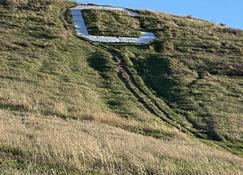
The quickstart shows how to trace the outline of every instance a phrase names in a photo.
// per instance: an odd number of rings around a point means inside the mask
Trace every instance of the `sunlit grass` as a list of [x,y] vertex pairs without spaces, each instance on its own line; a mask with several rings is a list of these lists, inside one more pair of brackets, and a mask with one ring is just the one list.
[[[133,35],[141,25],[144,29],[156,32],[158,40],[148,46],[107,46],[111,49],[116,49],[131,75],[127,83],[153,108],[151,99],[155,99],[170,117],[175,126],[164,122],[160,119],[167,116],[161,114],[161,118],[150,113],[126,87],[120,80],[117,74],[120,65],[112,59],[112,54],[98,45],[89,43],[75,36],[74,30],[67,9],[75,4],[70,2],[50,1],[39,1],[33,1],[33,5],[23,2],[17,2],[9,6],[0,5],[0,74],[0,174],[125,174],[242,174],[242,159],[215,145],[209,135],[210,131],[224,139],[219,141],[219,145],[241,154],[242,90],[241,66],[242,62],[241,35],[206,22],[141,11],[141,18],[137,19],[114,12],[122,20],[126,20],[135,28],[125,34]],[[184,134],[182,124],[209,139],[208,144],[203,144],[191,135]],[[125,24],[117,25],[120,33],[124,34]],[[109,16],[111,12],[103,12],[101,16]],[[107,30],[111,23],[106,19]],[[201,31],[203,27],[209,31]],[[108,30],[106,34],[114,32]],[[231,76],[234,72],[238,76]]]

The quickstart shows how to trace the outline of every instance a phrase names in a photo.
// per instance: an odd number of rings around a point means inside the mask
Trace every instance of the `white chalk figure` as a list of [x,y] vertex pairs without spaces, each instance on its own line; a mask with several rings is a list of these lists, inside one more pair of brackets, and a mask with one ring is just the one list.
[[73,20],[77,33],[79,36],[91,41],[96,42],[115,43],[127,43],[144,44],[148,44],[155,40],[156,38],[153,32],[141,32],[142,36],[140,38],[128,37],[122,37],[102,36],[98,36],[90,35],[86,26],[85,23],[82,13],[82,10],[87,9],[92,9],[109,10],[124,11],[128,13],[129,15],[134,16],[139,16],[139,14],[133,11],[129,10],[125,8],[115,7],[105,6],[83,5],[79,5],[79,6],[72,8],[71,11]]

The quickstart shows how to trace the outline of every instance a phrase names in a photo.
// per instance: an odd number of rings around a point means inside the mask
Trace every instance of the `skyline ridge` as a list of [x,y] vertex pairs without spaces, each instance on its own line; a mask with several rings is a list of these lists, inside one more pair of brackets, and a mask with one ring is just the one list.
[[165,1],[155,2],[154,0],[150,1],[146,0],[140,2],[136,0],[127,1],[117,0],[116,1],[112,0],[94,0],[90,1],[82,0],[76,0],[80,3],[91,3],[103,5],[108,5],[124,7],[136,9],[143,9],[172,14],[180,16],[191,16],[195,18],[204,19],[218,24],[222,23],[229,27],[243,29],[243,22],[241,17],[243,14],[241,8],[243,6],[243,2],[239,0],[234,1],[234,2],[227,0],[223,3],[218,0],[212,2],[208,0],[201,2],[197,2],[190,0],[183,2],[178,1],[180,0]]

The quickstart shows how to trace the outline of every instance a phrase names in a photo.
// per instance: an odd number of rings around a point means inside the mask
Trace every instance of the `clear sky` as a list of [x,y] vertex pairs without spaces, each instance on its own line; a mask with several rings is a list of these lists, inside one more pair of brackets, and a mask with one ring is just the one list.
[[[140,9],[146,9],[164,12],[173,14],[186,16],[191,15],[194,17],[200,18],[219,23],[223,23],[229,26],[243,29],[243,0],[87,0],[91,3],[111,5]],[[83,3],[88,2],[85,0],[76,0]]]

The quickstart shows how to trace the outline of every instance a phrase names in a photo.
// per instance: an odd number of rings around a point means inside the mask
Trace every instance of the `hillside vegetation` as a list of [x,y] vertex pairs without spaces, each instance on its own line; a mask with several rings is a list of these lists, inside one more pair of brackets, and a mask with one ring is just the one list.
[[110,11],[104,10],[91,9],[87,10],[83,10],[82,13],[84,16],[85,21],[89,21],[87,23],[88,31],[89,29],[90,34],[94,35],[105,36],[113,36],[120,37],[118,36],[129,37],[140,37],[141,35],[140,28],[140,24],[138,20],[134,17],[129,16],[126,11]]
[[[140,91],[149,98],[153,99],[156,104],[154,108],[160,109],[170,121],[180,125],[184,128],[198,137],[218,141],[220,145],[226,146],[239,154],[243,153],[242,137],[243,131],[241,127],[243,123],[243,45],[243,31],[214,24],[206,21],[194,19],[191,17],[181,17],[158,13],[154,13],[146,11],[140,11],[140,17],[136,17],[144,31],[151,31],[156,34],[157,40],[149,46],[116,46],[116,52],[120,52],[120,57],[126,66],[127,70]],[[102,28],[113,28],[107,21],[97,26],[105,26]],[[98,22],[107,20],[109,22],[109,18],[104,18]],[[88,23],[95,23],[96,19],[92,22],[87,18]],[[122,28],[115,28],[121,32]],[[110,46],[111,50],[115,46]],[[126,18],[132,18],[127,15]],[[89,12],[93,15],[93,11]]]
[[[29,0],[23,1],[0,0],[0,148],[0,174],[82,174],[89,175],[104,174],[137,175],[151,174],[156,175],[207,174],[215,175],[243,174],[242,144],[243,102],[242,54],[243,36],[242,31],[227,28],[204,21],[145,11],[140,12],[141,16],[135,19],[125,14],[118,12],[117,16],[120,20],[137,21],[130,24],[135,30],[154,31],[158,39],[149,45],[114,45],[91,43],[76,36],[69,11],[76,3],[65,1]],[[88,23],[97,27],[93,32],[105,30],[98,27],[104,24],[108,35],[117,30],[115,35],[125,32],[125,24],[117,24],[112,28],[112,22],[104,22],[113,19],[106,16],[112,13],[103,11],[101,16],[97,10],[91,12],[85,12],[88,18],[89,13],[99,18],[107,18],[103,20],[98,20],[101,24],[96,24],[88,19]]]

